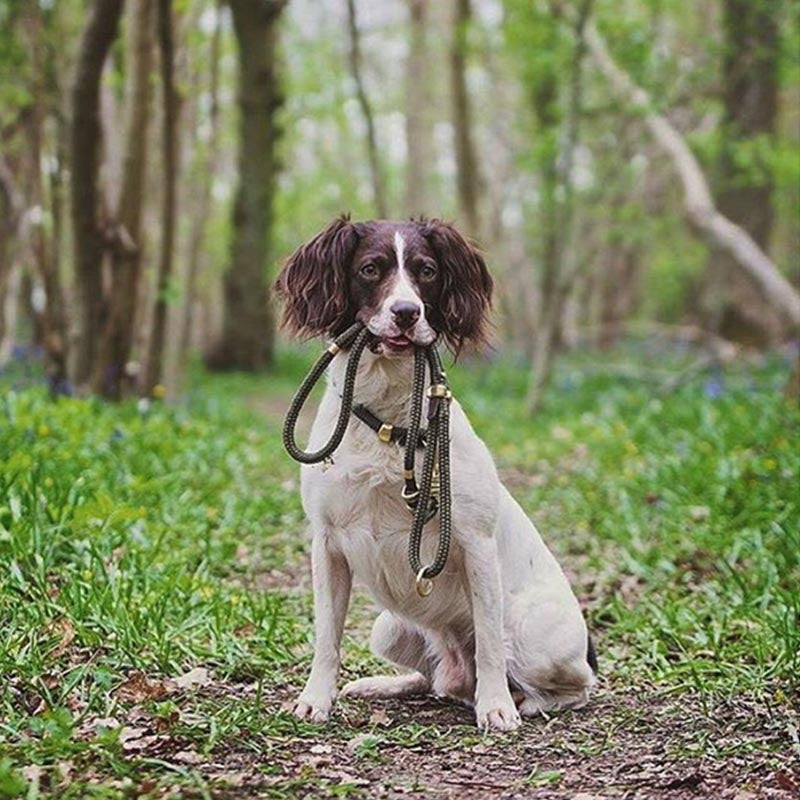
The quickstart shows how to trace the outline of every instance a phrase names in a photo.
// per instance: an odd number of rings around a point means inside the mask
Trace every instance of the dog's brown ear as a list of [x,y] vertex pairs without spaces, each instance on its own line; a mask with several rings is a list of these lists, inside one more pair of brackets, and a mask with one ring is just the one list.
[[491,305],[493,282],[481,253],[477,246],[459,233],[454,226],[440,220],[434,219],[422,223],[423,233],[435,254],[442,274],[442,290],[439,308],[430,309],[432,325],[441,331],[451,349],[457,354],[465,342],[471,342],[478,346],[486,344],[488,332],[488,312]]
[[355,252],[360,236],[357,225],[350,220],[348,215],[336,219],[312,239],[297,249],[287,260],[275,284],[276,295],[284,302],[282,326],[293,334],[300,336],[334,335],[344,330],[353,315],[349,300],[347,270]]

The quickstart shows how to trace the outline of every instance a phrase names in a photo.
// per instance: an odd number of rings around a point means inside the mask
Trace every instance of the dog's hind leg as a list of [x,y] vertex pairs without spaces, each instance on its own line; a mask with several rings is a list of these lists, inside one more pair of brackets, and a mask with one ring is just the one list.
[[395,698],[425,693],[430,690],[430,661],[426,653],[426,642],[423,634],[402,621],[388,611],[383,611],[376,620],[373,626],[370,645],[374,654],[413,672],[397,675],[380,675],[351,681],[340,691],[342,696],[373,698]]

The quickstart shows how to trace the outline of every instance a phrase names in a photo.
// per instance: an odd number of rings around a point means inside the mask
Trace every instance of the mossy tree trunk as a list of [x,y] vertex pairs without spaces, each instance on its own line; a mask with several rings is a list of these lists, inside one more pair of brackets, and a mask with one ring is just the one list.
[[78,341],[73,368],[75,384],[84,384],[89,381],[104,323],[104,295],[102,262],[106,245],[104,230],[100,220],[100,202],[98,181],[101,152],[100,87],[104,63],[117,36],[124,0],[95,0],[90,9],[88,19],[81,38],[75,76],[71,93],[72,126],[70,136],[71,178],[71,208],[74,244],[74,265],[78,294]]
[[224,306],[221,338],[207,356],[207,364],[211,369],[257,371],[268,367],[273,360],[275,322],[269,301],[267,267],[270,254],[274,196],[278,169],[276,147],[279,136],[277,113],[282,101],[278,78],[277,50],[279,18],[286,4],[285,0],[229,0],[239,59],[239,180],[233,211],[230,265],[224,278]]

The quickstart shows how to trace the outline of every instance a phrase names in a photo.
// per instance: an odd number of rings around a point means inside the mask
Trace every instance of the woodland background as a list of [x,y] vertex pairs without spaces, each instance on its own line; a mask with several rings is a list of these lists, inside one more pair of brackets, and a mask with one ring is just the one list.
[[[0,798],[404,798],[582,800],[788,800],[800,795],[800,375],[796,333],[800,322],[800,4],[786,0],[225,0],[0,0]],[[495,458],[501,478],[539,529],[568,575],[598,647],[599,688],[585,710],[527,720],[517,735],[478,732],[471,709],[433,696],[371,703],[342,699],[325,728],[298,721],[290,712],[312,660],[312,586],[297,466],[282,450],[281,425],[289,400],[321,348],[282,340],[269,288],[283,258],[335,216],[348,210],[357,218],[431,215],[453,220],[482,244],[496,280],[494,348],[479,357],[464,353],[448,373],[454,393]],[[367,649],[374,608],[357,594],[346,625],[342,681],[388,670]]]
[[433,215],[453,219],[483,245],[497,279],[497,345],[524,357],[531,369],[527,405],[537,407],[555,352],[581,344],[608,347],[624,333],[641,332],[698,342],[718,357],[732,357],[745,348],[769,348],[788,340],[800,321],[800,205],[798,6],[781,0],[734,0],[697,4],[660,0],[544,2],[485,0],[366,2],[345,1],[213,0],[2,0],[0,18],[0,365],[29,345],[43,355],[54,391],[92,390],[115,399],[129,393],[178,393],[185,364],[198,352],[211,369],[265,370],[273,363],[276,323],[268,287],[281,259],[335,215],[348,210],[357,218]]

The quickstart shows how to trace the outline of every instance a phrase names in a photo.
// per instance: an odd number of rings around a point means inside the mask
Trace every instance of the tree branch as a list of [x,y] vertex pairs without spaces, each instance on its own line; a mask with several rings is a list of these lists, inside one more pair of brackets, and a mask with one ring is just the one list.
[[665,116],[655,111],[649,95],[640,87],[615,63],[606,43],[590,19],[585,26],[586,45],[595,62],[618,96],[641,114],[643,122],[657,143],[670,158],[683,186],[686,217],[692,228],[730,255],[735,262],[757,282],[767,299],[796,325],[800,324],[800,294],[784,277],[773,262],[745,230],[732,222],[717,210],[706,178],[697,160],[683,137]]

